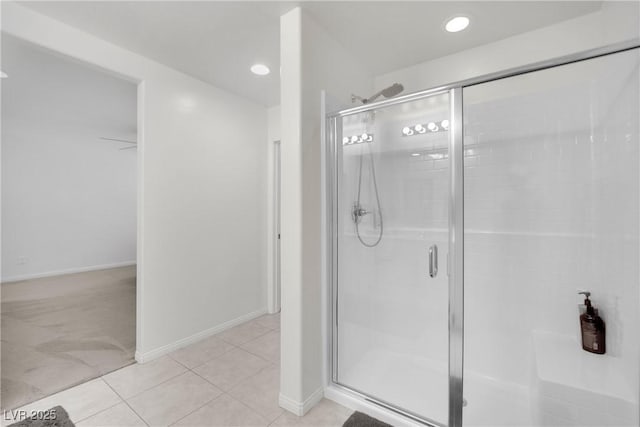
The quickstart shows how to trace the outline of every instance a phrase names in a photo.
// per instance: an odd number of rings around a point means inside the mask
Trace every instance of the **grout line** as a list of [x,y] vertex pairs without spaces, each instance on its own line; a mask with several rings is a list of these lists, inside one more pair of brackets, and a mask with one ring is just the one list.
[[[266,335],[271,332],[273,332],[274,331],[270,329],[265,327],[266,330],[267,328],[267,331],[258,335],[253,338],[252,338],[245,342],[239,344],[235,344],[231,342],[224,339],[225,338],[220,337],[218,338],[229,344],[239,347],[253,341]],[[240,326],[244,325],[245,324],[241,324]]]
[[173,357],[172,358],[171,354],[167,354],[166,356],[170,358],[170,359],[178,364],[188,370],[191,370],[191,368],[190,368],[184,364],[177,360]]
[[[190,371],[187,369],[184,371],[182,371],[175,375],[163,381],[138,392],[132,395],[125,399],[123,398],[124,400],[131,399],[140,395],[150,390],[168,382]],[[111,387],[107,380],[102,377],[99,377],[105,382]],[[139,364],[140,367],[143,364]],[[182,366],[184,365],[179,365]]]
[[[99,379],[104,383],[113,391],[120,400],[120,402],[115,403],[115,404],[91,414],[79,420],[78,420],[74,422],[79,423],[87,419],[105,411],[114,407],[124,402],[124,401],[121,396],[116,393],[101,377],[96,378]],[[71,415],[72,414],[68,413],[69,417],[69,419],[71,419]],[[64,406],[60,405],[61,406],[62,406],[64,410]]]
[[204,380],[208,383],[212,385],[223,393],[237,400],[240,400],[233,397],[229,392],[233,390],[250,379],[254,378],[256,376],[261,373],[270,366],[268,366],[261,369],[255,373],[243,379],[237,383],[231,386],[231,387],[227,392],[214,383],[205,377],[194,371],[190,371]]
[[[192,368],[190,368],[186,365],[180,362],[174,358],[169,354],[167,356],[171,357],[171,359],[175,361],[189,370],[194,370],[219,358],[232,351],[241,348],[220,339],[223,342],[232,347],[229,349],[224,351],[220,354],[197,365]],[[185,347],[183,348],[189,348],[187,347],[189,346]]]
[[288,412],[285,410],[284,409],[282,414],[281,414],[276,418],[269,424],[268,423],[268,427],[273,426],[278,420],[284,416]]
[[[261,418],[268,422],[267,426],[272,422],[269,422],[268,418],[260,413],[255,409],[250,406],[242,400],[228,393],[224,393],[232,399],[239,402],[251,412],[255,413],[257,415]],[[274,420],[280,417],[280,413]]]
[[107,383],[107,381],[103,379],[103,380],[107,385],[108,387],[112,389],[125,404],[138,416],[140,420],[142,420],[145,425],[149,426],[149,425],[145,419],[130,405],[128,401],[121,396],[111,385]]
[[261,359],[267,362],[272,365],[277,366],[278,366],[279,362],[275,362],[266,358],[265,356],[258,354],[255,353],[247,349],[243,348],[240,348],[243,350],[248,353],[260,358]]
[[222,392],[221,394],[208,401],[202,405],[198,407],[192,411],[186,414],[182,417],[170,424],[170,427],[174,425],[185,418],[189,416],[218,399],[226,393],[217,387],[216,388]]
[[[249,349],[241,346],[237,348],[239,348],[266,361],[273,365],[278,366],[280,362],[275,362],[266,358],[265,356],[258,354],[255,353]],[[262,337],[266,336],[266,334],[255,338],[255,339],[251,340],[246,343],[242,344],[243,345],[249,344],[250,343]],[[277,332],[273,330],[268,333],[275,332]],[[277,330],[279,336],[280,334],[279,330],[278,332]]]
[[191,372],[197,376],[213,386],[224,394],[228,393],[208,379],[201,375],[197,372],[193,370],[189,371]]
[[273,367],[271,366],[267,366],[260,369],[260,370],[253,374],[248,377],[245,378],[239,382],[233,385],[229,390],[230,393],[232,391],[249,380],[252,379],[263,372],[267,369]]

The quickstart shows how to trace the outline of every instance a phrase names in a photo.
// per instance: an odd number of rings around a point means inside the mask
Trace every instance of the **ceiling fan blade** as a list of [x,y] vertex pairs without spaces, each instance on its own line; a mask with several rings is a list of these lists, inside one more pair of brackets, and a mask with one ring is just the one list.
[[99,137],[99,139],[110,141],[120,142],[133,144],[137,144],[137,141],[133,141],[120,139],[115,138]]

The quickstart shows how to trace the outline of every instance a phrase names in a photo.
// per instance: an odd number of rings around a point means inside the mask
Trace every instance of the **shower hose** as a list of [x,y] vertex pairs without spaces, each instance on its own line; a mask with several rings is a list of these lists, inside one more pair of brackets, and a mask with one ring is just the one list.
[[[369,155],[372,178],[377,208],[380,220],[380,224],[378,236],[374,243],[369,243],[365,242],[360,233],[359,224],[361,216],[354,217],[357,239],[366,247],[376,247],[380,242],[383,235],[383,218],[381,209],[374,162],[373,153],[370,144],[366,144],[369,145]],[[364,153],[360,156],[359,165],[358,192],[357,193],[357,208],[359,209],[361,205],[360,204],[362,181],[363,165]]]

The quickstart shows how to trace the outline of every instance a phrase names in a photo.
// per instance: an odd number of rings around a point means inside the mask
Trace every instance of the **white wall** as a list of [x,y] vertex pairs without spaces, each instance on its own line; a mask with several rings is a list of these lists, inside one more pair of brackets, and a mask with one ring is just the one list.
[[280,405],[295,413],[302,414],[312,407],[323,394],[323,363],[324,343],[322,339],[323,321],[322,304],[323,294],[323,238],[322,159],[324,146],[321,137],[321,93],[324,88],[339,103],[346,105],[350,102],[350,93],[370,93],[372,84],[371,78],[359,63],[303,10],[296,8],[281,17],[281,56],[282,78],[281,97],[282,131],[282,251],[281,384]]
[[375,89],[384,88],[395,82],[401,82],[405,87],[405,93],[422,90],[474,77],[557,57],[639,37],[640,13],[640,2],[605,2],[600,11],[474,48],[466,50],[375,77]]
[[136,249],[136,150],[118,150],[128,144],[102,141],[98,137],[136,139],[136,85],[42,50],[6,35],[2,40],[3,69],[12,77],[3,81],[2,110],[2,280],[7,281],[135,263]]
[[27,10],[17,4],[2,2],[3,31],[58,52],[141,82],[139,87],[138,236],[138,317],[137,360],[147,360],[227,325],[231,322],[264,312],[266,308],[264,251],[266,230],[263,212],[265,208],[265,158],[266,112],[265,108],[63,24]]

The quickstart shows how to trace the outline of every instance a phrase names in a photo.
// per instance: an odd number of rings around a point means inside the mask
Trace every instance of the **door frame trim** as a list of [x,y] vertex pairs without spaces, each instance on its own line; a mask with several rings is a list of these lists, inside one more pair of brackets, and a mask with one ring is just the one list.
[[449,158],[449,260],[447,268],[449,275],[449,313],[449,415],[448,426],[462,426],[463,396],[464,306],[464,192],[463,186],[464,182],[463,109],[463,89],[459,87],[450,90],[450,113]]
[[269,148],[270,152],[269,161],[271,170],[269,179],[272,190],[268,192],[268,208],[270,212],[268,216],[269,227],[269,235],[268,262],[272,268],[268,269],[269,277],[267,285],[267,311],[271,314],[280,312],[281,306],[281,249],[279,236],[281,232],[281,140],[273,140]]

